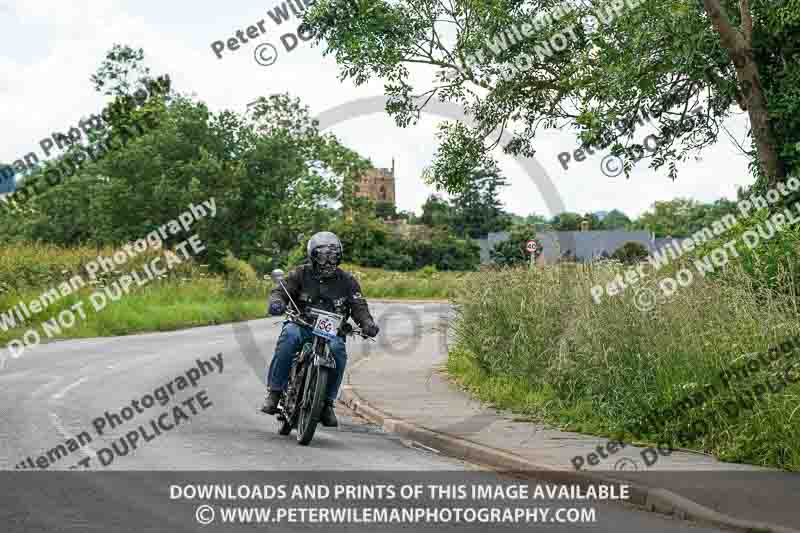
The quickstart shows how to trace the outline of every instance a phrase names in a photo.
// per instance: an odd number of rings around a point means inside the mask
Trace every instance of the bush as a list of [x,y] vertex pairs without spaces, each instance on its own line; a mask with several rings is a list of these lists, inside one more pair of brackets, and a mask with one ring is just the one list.
[[244,261],[236,258],[229,250],[223,260],[226,282],[225,284],[226,292],[230,295],[238,296],[250,293],[258,287],[259,283],[257,274],[251,265]]
[[411,256],[404,254],[392,254],[387,257],[383,267],[388,270],[399,271],[403,272],[413,270],[414,265],[414,261]]
[[438,272],[437,268],[433,265],[428,265],[420,269],[420,274],[426,277],[430,277],[437,273]]
[[366,298],[404,298],[425,299],[429,298],[444,299],[453,295],[464,279],[473,274],[466,272],[437,272],[434,267],[427,267],[424,273],[420,271],[403,272],[393,271],[377,268],[370,268],[349,264],[342,264],[341,269],[352,273],[358,280]]
[[276,258],[264,255],[253,255],[248,258],[247,262],[251,265],[258,275],[259,279],[265,275],[269,275],[275,268],[278,268],[286,262],[286,256]]
[[290,251],[286,260],[285,265],[287,270],[290,270],[306,262],[307,256],[306,243],[302,242]]
[[541,242],[535,239],[535,228],[531,225],[524,225],[513,228],[508,240],[498,243],[494,248],[490,250],[490,256],[493,262],[502,267],[511,267],[525,265],[530,262],[530,255],[526,249],[527,241],[532,239],[536,241],[537,245],[536,258],[542,253],[542,247]]
[[[697,258],[702,258],[732,239],[736,241],[735,248],[739,257],[734,259],[745,273],[756,290],[776,291],[788,295],[800,295],[800,227],[785,225],[769,239],[765,239],[761,232],[765,235],[769,234],[766,224],[770,214],[764,209],[747,218],[739,220],[735,226],[727,232],[695,249],[690,256]],[[724,269],[716,269],[707,275],[724,283],[728,280],[724,274]],[[758,235],[759,240],[751,247],[746,244],[743,236],[747,231],[752,243],[753,235]]]
[[640,243],[631,241],[629,241],[624,243],[622,247],[618,248],[611,256],[611,258],[622,262],[626,264],[632,264],[637,263],[645,258],[650,254],[647,248]]
[[[343,261],[369,267],[378,267],[396,271],[412,271],[431,265],[442,271],[466,271],[475,270],[480,262],[480,248],[476,242],[469,239],[458,239],[445,230],[433,231],[429,239],[405,238],[393,234],[389,227],[368,213],[355,212],[351,220],[341,220],[332,226],[331,230],[339,236],[344,248]],[[290,261],[300,261],[300,246],[290,254]],[[304,248],[301,256],[305,257]]]
[[[470,379],[466,384],[479,391],[482,399],[559,425],[570,430],[621,436],[624,429],[639,424],[652,409],[662,410],[707,383],[718,383],[719,372],[745,353],[762,352],[800,332],[796,315],[797,297],[757,288],[748,281],[747,267],[730,263],[717,279],[696,276],[692,287],[679,290],[667,301],[645,313],[637,307],[636,294],[645,289],[659,295],[658,281],[664,272],[649,276],[635,289],[593,304],[589,295],[592,287],[610,282],[620,271],[616,262],[592,265],[559,265],[541,270],[511,269],[472,275],[456,298],[458,314],[455,329],[457,351],[453,351],[450,370]],[[734,394],[730,390],[702,407],[695,407],[679,418],[671,417],[663,428],[648,430],[641,436],[652,442],[669,442],[715,454],[722,459],[800,471],[800,425],[792,422],[800,406],[800,382],[756,402],[751,412],[745,411],[736,418],[726,417],[722,405]],[[682,442],[680,435],[699,419],[705,423],[709,430],[691,442]],[[736,393],[745,393],[744,381]],[[785,261],[797,262],[797,254]]]
[[480,247],[476,242],[470,239],[459,239],[445,232],[435,232],[430,240],[406,240],[400,241],[406,254],[414,259],[414,263],[412,269],[417,270],[429,265],[433,266],[442,271],[471,271],[476,270],[480,263]]
[[[33,243],[20,243],[0,246],[0,293],[17,293],[33,289],[48,289],[65,281],[76,275],[81,276],[87,282],[91,280],[85,267],[100,256],[110,259],[119,249],[108,246],[103,248],[89,247],[77,247],[65,248],[53,245]],[[141,272],[145,264],[163,254],[162,250],[149,248],[120,265],[115,265],[115,270],[107,272],[101,270],[97,275],[99,282],[115,279],[126,273],[137,271]],[[171,279],[192,278],[202,274],[195,261],[183,261],[163,275]]]

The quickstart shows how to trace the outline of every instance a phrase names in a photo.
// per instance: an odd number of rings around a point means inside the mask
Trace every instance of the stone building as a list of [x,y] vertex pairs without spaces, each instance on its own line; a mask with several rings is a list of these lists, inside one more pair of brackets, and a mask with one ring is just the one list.
[[361,176],[360,181],[355,185],[354,193],[356,197],[368,198],[376,203],[381,202],[389,203],[396,207],[395,186],[395,162],[393,157],[391,169],[383,168],[373,168],[368,170],[365,174]]

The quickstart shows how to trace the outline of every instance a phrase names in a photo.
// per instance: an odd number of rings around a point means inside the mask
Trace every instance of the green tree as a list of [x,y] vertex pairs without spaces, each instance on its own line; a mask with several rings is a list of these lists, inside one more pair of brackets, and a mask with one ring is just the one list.
[[[788,165],[796,166],[800,160],[796,143],[800,137],[800,98],[795,89],[800,78],[800,63],[797,59],[800,24],[800,0],[748,0],[650,0],[630,9],[620,2],[619,16],[609,17],[612,1],[532,0],[455,1],[449,4],[433,0],[359,0],[319,0],[305,18],[340,66],[342,76],[361,86],[377,76],[385,80],[387,110],[401,127],[414,123],[433,96],[467,106],[478,124],[450,123],[441,127],[442,142],[426,177],[449,193],[463,189],[469,170],[491,159],[491,151],[500,143],[495,131],[513,123],[519,124],[504,152],[516,155],[534,155],[533,141],[540,126],[574,125],[584,143],[610,147],[616,155],[626,154],[625,174],[630,173],[633,156],[645,153],[642,144],[629,142],[644,109],[656,117],[659,142],[654,152],[643,157],[654,169],[667,165],[671,178],[677,177],[676,163],[716,142],[722,125],[737,105],[748,113],[752,127],[750,147],[745,147],[753,170],[772,183],[782,178]],[[409,76],[411,66],[427,65],[436,71],[432,83],[421,86]],[[554,52],[546,43],[554,34],[568,35],[566,49]],[[508,37],[511,25],[522,25],[525,36]],[[559,12],[551,21],[540,16]],[[533,31],[523,25],[534,21]]]
[[613,209],[606,215],[600,223],[600,229],[607,230],[626,229],[631,223],[631,221],[624,213],[617,209]]
[[688,198],[677,198],[669,201],[655,202],[650,210],[643,213],[631,226],[637,229],[645,229],[654,233],[658,237],[687,237],[705,227],[710,227],[713,222],[719,220],[725,215],[735,213],[737,209],[736,202],[725,199],[720,199],[710,204],[704,204]]
[[689,221],[692,217],[698,203],[692,199],[679,198],[669,201],[656,201],[650,210],[643,213],[634,223],[634,227],[638,229],[645,229],[652,232],[658,237],[686,237],[689,233]]
[[612,259],[615,259],[627,264],[634,264],[646,258],[649,254],[647,248],[640,243],[631,241],[623,243],[623,246],[616,250],[611,256]]
[[450,226],[454,217],[454,208],[449,202],[438,195],[432,194],[428,198],[422,207],[422,214],[420,218],[420,222],[425,225],[433,227],[442,226]]
[[[33,200],[24,226],[28,237],[58,244],[118,244],[145,236],[187,209],[190,202],[196,205],[213,197],[217,208],[216,218],[205,217],[193,226],[190,233],[168,238],[168,246],[197,233],[207,249],[200,258],[219,268],[228,251],[238,258],[258,264],[260,270],[281,264],[302,235],[329,224],[334,213],[327,205],[345,199],[345,183],[360,173],[369,163],[329,134],[322,134],[306,107],[286,94],[259,98],[250,116],[242,116],[230,111],[211,113],[205,105],[174,94],[155,95],[142,106],[131,105],[129,93],[138,86],[132,83],[114,86],[122,72],[143,72],[132,64],[143,59],[142,54],[124,53],[115,47],[94,78],[96,86],[117,95],[110,105],[118,110],[109,130],[122,129],[144,121],[152,125],[95,161],[84,163],[76,174]],[[43,179],[41,170],[33,179]],[[141,78],[138,83],[145,84],[149,78]]]
[[542,243],[536,238],[535,229],[531,224],[524,226],[515,226],[511,231],[508,239],[497,244],[490,252],[490,256],[493,262],[501,266],[518,266],[526,264],[530,262],[530,255],[526,249],[526,245],[529,240],[535,240],[537,244],[536,258],[542,253]]
[[552,226],[555,231],[579,231],[583,218],[580,214],[576,213],[565,212],[555,216],[552,221]]
[[548,219],[544,216],[533,213],[525,217],[525,223],[530,225],[539,224],[548,224]]
[[499,190],[507,184],[497,167],[493,165],[474,170],[464,189],[453,196],[454,213],[451,221],[452,227],[457,235],[478,238],[485,236],[491,232],[503,231],[510,226],[510,217],[502,210],[502,204],[499,198]]
[[377,217],[385,219],[393,219],[398,217],[398,214],[395,205],[389,202],[377,202],[375,205],[375,212]]

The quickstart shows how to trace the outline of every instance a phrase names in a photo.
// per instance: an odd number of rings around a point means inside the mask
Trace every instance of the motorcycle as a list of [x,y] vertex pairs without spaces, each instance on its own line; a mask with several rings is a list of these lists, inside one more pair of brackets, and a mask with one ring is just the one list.
[[335,360],[329,346],[329,341],[340,333],[350,336],[358,335],[366,339],[375,340],[363,334],[362,330],[344,321],[344,316],[320,309],[310,308],[302,315],[282,282],[283,272],[277,269],[272,275],[273,280],[280,284],[286,293],[293,308],[286,311],[287,319],[301,326],[310,328],[313,335],[312,339],[304,344],[294,357],[287,387],[280,400],[276,417],[280,423],[279,435],[289,435],[293,429],[297,429],[297,442],[301,445],[308,445],[312,440],[324,406],[328,385],[334,378],[336,366]]

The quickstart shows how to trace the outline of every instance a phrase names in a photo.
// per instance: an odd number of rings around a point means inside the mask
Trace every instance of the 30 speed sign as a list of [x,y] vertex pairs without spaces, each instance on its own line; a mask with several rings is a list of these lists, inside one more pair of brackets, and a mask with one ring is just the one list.
[[528,240],[526,244],[526,249],[528,253],[533,254],[535,253],[537,249],[537,245],[535,241],[533,240]]

